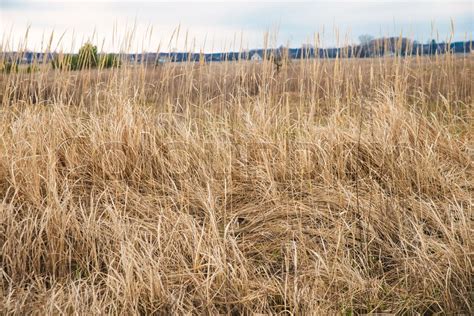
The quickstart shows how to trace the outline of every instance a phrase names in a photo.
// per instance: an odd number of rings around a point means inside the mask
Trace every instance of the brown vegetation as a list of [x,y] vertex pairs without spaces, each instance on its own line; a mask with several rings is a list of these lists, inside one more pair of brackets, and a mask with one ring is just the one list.
[[161,313],[226,314],[279,313],[306,314],[386,312],[393,313],[472,313],[472,298],[473,110],[473,57],[448,55],[431,58],[418,57],[366,59],[304,60],[285,63],[278,73],[271,61],[204,64],[168,64],[152,67],[125,65],[119,69],[72,72],[44,69],[39,72],[2,75],[0,82],[1,105],[0,120],[0,314],[146,314]]

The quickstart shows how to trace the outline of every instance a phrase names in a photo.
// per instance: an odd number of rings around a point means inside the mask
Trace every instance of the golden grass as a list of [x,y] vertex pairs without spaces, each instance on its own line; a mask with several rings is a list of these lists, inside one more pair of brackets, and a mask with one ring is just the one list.
[[156,67],[130,66],[104,71],[63,72],[44,69],[37,73],[1,75],[0,83],[2,103],[0,118],[0,314],[8,314],[248,314],[421,313],[472,313],[473,132],[473,56],[444,55],[431,58],[425,57],[292,61],[277,73],[271,63],[169,64]]

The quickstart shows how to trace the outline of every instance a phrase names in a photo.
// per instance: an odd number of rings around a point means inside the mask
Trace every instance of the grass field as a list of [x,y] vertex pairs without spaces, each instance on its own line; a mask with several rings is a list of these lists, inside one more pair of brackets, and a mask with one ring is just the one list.
[[172,63],[151,67],[124,64],[119,69],[74,71],[70,72],[41,68],[39,72],[0,75],[0,276],[0,314],[227,314],[361,314],[375,312],[414,314],[452,313],[466,315],[473,312],[473,238],[474,146],[473,109],[474,55],[446,55],[430,57],[319,60],[314,59],[286,62],[278,73],[272,62]]

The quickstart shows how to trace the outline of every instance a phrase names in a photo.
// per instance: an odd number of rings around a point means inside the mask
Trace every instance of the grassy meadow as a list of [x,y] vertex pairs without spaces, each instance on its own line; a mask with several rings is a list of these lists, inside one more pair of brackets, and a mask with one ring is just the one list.
[[473,110],[474,54],[430,56],[288,60],[277,70],[272,60],[213,63],[124,64],[117,68],[67,71],[43,65],[36,71],[0,74],[0,314],[13,315],[161,314],[304,315],[385,313],[404,314],[468,314],[473,312],[473,239],[474,145]]

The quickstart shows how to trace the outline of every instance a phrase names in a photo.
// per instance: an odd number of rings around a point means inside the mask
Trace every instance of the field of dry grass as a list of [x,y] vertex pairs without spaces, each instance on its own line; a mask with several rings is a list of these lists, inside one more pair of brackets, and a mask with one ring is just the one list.
[[71,72],[44,69],[37,73],[1,75],[0,82],[0,314],[233,314],[360,314],[378,312],[413,314],[452,313],[466,315],[473,312],[473,203],[474,181],[473,104],[474,56],[445,55],[433,57],[322,60],[314,59],[289,62],[277,73],[272,63],[228,62],[201,65],[186,63],[150,67],[125,65],[118,69]]

